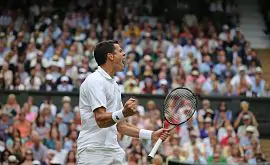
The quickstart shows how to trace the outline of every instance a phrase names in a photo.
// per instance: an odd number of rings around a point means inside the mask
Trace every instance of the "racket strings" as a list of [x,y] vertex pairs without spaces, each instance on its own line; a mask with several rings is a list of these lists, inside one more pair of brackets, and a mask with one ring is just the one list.
[[197,100],[196,99],[194,95],[189,90],[180,88],[180,89],[175,90],[167,96],[165,101],[164,108],[164,112],[166,120],[172,124],[178,125],[179,124],[188,120],[193,114],[196,109]]

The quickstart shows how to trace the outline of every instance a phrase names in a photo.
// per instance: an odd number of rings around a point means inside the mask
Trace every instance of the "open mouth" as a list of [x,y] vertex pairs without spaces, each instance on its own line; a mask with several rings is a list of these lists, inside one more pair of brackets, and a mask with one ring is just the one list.
[[125,59],[122,59],[122,64],[125,65]]

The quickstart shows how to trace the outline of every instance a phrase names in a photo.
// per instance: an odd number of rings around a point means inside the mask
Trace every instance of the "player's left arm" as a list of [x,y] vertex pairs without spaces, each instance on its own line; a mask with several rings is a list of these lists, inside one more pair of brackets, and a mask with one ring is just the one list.
[[154,142],[158,140],[158,138],[162,138],[160,139],[164,140],[170,135],[169,130],[162,128],[156,131],[147,130],[143,129],[141,129],[132,124],[129,123],[125,121],[122,121],[117,123],[117,129],[119,133],[136,138],[152,140],[152,142]]

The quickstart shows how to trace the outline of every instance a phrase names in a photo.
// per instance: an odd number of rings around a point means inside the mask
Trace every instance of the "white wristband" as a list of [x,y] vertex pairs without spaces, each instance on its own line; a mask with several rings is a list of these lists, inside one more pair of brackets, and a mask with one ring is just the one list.
[[142,129],[140,129],[139,134],[139,138],[142,139],[146,139],[151,140],[152,139],[152,135],[153,131]]
[[125,118],[122,112],[122,110],[118,110],[120,111],[116,111],[112,113],[112,118],[116,123],[124,119]]

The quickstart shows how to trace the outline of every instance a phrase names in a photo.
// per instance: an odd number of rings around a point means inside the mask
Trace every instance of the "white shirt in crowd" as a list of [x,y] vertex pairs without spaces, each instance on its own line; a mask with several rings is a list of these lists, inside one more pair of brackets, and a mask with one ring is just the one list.
[[116,124],[110,127],[104,128],[99,128],[95,120],[95,117],[93,112],[96,108],[101,107],[105,107],[108,112],[113,112],[124,108],[121,99],[121,93],[119,88],[115,80],[109,75],[99,66],[96,71],[88,76],[82,84],[80,88],[80,92],[79,105],[82,122],[82,127],[78,139],[78,152],[82,151],[83,149],[87,147],[103,149],[119,149],[120,147],[117,140],[117,131]]
[[24,82],[25,86],[25,87],[27,90],[32,89],[39,90],[40,87],[42,82],[41,83],[41,79],[39,77],[35,76],[33,79],[33,83],[31,83],[31,77],[27,77]]
[[73,85],[65,83],[62,83],[57,86],[57,90],[63,92],[71,92],[73,89]]
[[[234,76],[231,81],[231,85],[234,86],[238,86],[240,83],[240,75],[238,74]],[[245,79],[247,83],[251,85],[252,83],[251,78],[247,75],[245,75]]]
[[178,54],[181,59],[185,57],[184,56],[183,47],[180,45],[174,46],[176,45],[171,44],[168,49],[167,53],[167,57],[170,58],[174,58],[176,55],[177,52]]

